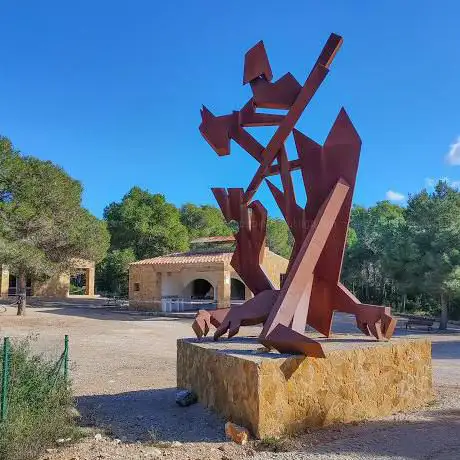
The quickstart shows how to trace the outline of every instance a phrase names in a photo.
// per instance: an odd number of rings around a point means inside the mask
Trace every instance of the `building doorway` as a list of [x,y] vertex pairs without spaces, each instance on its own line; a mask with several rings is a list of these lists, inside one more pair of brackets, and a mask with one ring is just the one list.
[[[8,293],[9,296],[14,296],[19,295],[19,279],[16,275],[12,274],[9,274],[9,278]],[[32,281],[31,277],[27,277],[26,280],[26,295],[31,297],[32,293]]]
[[9,274],[9,281],[8,294],[9,296],[13,296],[17,295],[18,289],[18,280],[16,276],[12,274]]
[[244,283],[237,279],[233,278],[231,278],[231,300],[245,300],[245,287]]
[[87,295],[87,269],[78,269],[74,273],[70,275],[69,294],[72,295]]

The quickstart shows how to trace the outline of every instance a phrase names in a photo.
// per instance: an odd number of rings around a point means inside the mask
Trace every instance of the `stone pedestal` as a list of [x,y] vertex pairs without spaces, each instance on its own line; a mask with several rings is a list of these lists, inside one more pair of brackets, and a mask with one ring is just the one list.
[[383,416],[423,406],[432,399],[431,343],[427,340],[394,338],[391,342],[377,342],[364,336],[338,335],[331,339],[315,338],[321,342],[326,354],[325,359],[262,352],[256,338],[236,338],[215,342],[210,339],[180,339],[177,343],[177,387],[193,390],[202,404],[216,411],[226,419],[246,427],[257,437],[263,438],[298,432],[308,427],[323,426],[335,423],[345,423]]

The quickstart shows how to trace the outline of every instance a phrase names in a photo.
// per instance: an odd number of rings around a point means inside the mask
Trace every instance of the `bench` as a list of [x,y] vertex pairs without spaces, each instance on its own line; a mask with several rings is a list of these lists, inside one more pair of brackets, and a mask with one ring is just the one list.
[[414,326],[422,326],[427,327],[427,331],[431,331],[434,323],[434,321],[429,319],[409,319],[406,323],[406,330],[410,329]]
[[120,297],[108,297],[106,302],[105,305],[106,306],[118,306],[121,304],[122,300]]

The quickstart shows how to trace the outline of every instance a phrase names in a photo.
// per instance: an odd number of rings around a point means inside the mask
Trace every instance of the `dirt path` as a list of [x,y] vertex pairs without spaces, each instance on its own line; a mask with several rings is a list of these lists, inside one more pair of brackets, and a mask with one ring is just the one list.
[[[244,457],[291,459],[296,458],[314,459],[429,458],[453,458],[449,449],[460,448],[460,385],[460,331],[447,334],[430,334],[433,344],[433,364],[435,380],[440,396],[440,405],[427,412],[390,417],[381,421],[313,432],[299,438],[288,445],[295,453],[257,452],[254,445],[242,449],[225,441],[223,430],[224,421],[198,404],[185,409],[180,408],[174,403],[175,385],[176,339],[191,335],[190,320],[146,317],[117,313],[104,309],[65,306],[65,308],[31,308],[26,318],[16,318],[13,308],[0,316],[0,335],[23,336],[39,333],[33,348],[59,356],[64,334],[70,334],[72,374],[79,407],[86,420],[106,429],[122,442],[88,440],[75,446],[47,454],[50,460],[77,459],[130,459],[158,457],[184,459],[227,459]],[[337,316],[333,329],[338,332],[353,332],[353,320],[346,316]],[[177,441],[183,444],[176,447],[153,447],[145,444],[152,441]],[[405,334],[404,329],[398,329],[398,334]],[[255,327],[251,333],[258,334]],[[143,444],[129,444],[138,441]]]

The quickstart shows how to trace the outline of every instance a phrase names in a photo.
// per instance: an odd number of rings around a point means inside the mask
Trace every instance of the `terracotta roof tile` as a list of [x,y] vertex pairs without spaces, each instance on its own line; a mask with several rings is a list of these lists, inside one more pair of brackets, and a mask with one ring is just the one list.
[[192,264],[215,263],[223,262],[226,263],[230,263],[233,253],[231,252],[196,253],[191,252],[189,253],[176,253],[138,261],[130,264],[133,265],[161,265]]
[[197,238],[191,241],[191,243],[203,243],[224,242],[231,242],[235,241],[235,237],[231,235],[232,236],[217,236],[203,237]]

